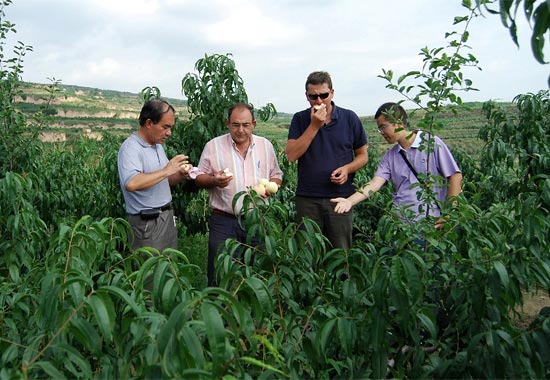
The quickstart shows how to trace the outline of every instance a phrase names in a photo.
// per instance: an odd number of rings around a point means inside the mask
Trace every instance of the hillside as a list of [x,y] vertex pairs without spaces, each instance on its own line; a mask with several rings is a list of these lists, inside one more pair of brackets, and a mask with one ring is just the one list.
[[[64,141],[75,135],[84,134],[93,138],[100,138],[101,132],[107,130],[125,133],[131,129],[136,128],[142,102],[138,94],[133,93],[59,84],[48,112],[53,118],[53,122],[48,129],[44,131],[41,138],[46,141]],[[16,100],[16,107],[27,115],[38,111],[49,99],[48,85],[32,83],[23,83],[22,88],[23,95]],[[174,107],[179,117],[188,117],[187,105],[186,100],[166,98]]]
[[[94,138],[101,138],[101,133],[107,130],[125,134],[137,127],[137,120],[142,103],[138,94],[133,93],[60,84],[53,100],[50,113],[54,121],[41,137],[44,141],[65,141],[77,136],[83,135]],[[482,143],[478,138],[479,128],[487,122],[482,111],[482,103],[470,103],[457,113],[449,111],[441,114],[439,120],[443,128],[436,132],[453,148],[459,148],[469,155],[477,156]],[[28,115],[37,112],[49,97],[47,84],[23,83],[23,96],[17,100],[17,108]],[[265,124],[259,122],[255,132],[284,146],[288,128],[292,115],[282,113]],[[372,149],[381,152],[387,149],[386,143],[377,132],[372,114],[360,117],[367,132]],[[181,99],[166,98],[175,108],[179,118],[188,118],[187,102]],[[511,103],[502,103],[508,112],[513,113],[515,106]],[[413,127],[421,115],[413,113],[412,123]]]

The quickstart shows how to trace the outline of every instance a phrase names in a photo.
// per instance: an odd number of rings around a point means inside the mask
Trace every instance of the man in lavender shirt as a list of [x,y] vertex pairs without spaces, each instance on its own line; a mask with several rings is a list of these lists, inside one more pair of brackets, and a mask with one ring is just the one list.
[[[335,203],[335,212],[340,213],[348,212],[354,205],[368,198],[371,192],[377,192],[386,182],[391,181],[395,189],[393,196],[394,204],[400,209],[402,218],[408,222],[413,222],[428,216],[437,218],[442,214],[438,203],[452,197],[456,197],[461,191],[462,175],[458,166],[448,147],[439,137],[431,135],[424,131],[410,130],[406,111],[396,103],[385,103],[377,110],[375,117],[379,131],[388,143],[395,145],[386,152],[382,158],[374,177],[361,189],[347,198],[334,198],[330,200]],[[438,202],[427,202],[418,195],[420,188],[417,183],[428,175],[445,179],[442,181],[436,181],[432,188]],[[418,174],[418,178],[407,164],[403,155],[404,154]],[[437,228],[441,227],[442,220],[438,219],[436,223]],[[429,139],[433,140],[433,144],[428,143]]]

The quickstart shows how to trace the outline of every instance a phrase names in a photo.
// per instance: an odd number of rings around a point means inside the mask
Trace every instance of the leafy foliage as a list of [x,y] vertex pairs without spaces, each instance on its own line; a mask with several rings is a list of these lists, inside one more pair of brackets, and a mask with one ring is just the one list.
[[[243,81],[236,69],[235,62],[231,59],[230,54],[225,55],[215,54],[198,60],[195,65],[198,74],[192,73],[186,74],[182,81],[182,91],[188,100],[188,105],[191,116],[190,121],[182,124],[173,140],[173,148],[177,147],[179,151],[188,154],[192,162],[198,162],[202,149],[208,140],[227,132],[225,124],[227,117],[227,111],[231,105],[238,102],[249,103]],[[276,114],[276,109],[271,103],[256,110],[258,120],[267,120]]]
[[33,120],[29,120],[15,108],[15,98],[20,95],[20,77],[23,71],[23,63],[25,55],[33,49],[19,41],[13,46],[13,56],[6,56],[5,49],[7,37],[12,33],[16,33],[15,25],[5,20],[5,13],[4,8],[9,5],[12,1],[2,0],[0,4],[0,129],[2,136],[0,143],[0,172],[13,171],[23,172],[28,169],[34,155],[39,154],[41,147],[37,137],[43,125],[48,119],[46,110],[55,92],[56,80],[53,81],[53,85],[49,88],[50,98],[48,102],[40,108],[42,112],[35,114]]
[[[496,1],[479,0],[475,0],[476,7],[485,9],[491,13],[499,14],[502,24],[509,29],[510,35],[514,43],[519,47],[517,32],[517,13],[523,4],[523,11],[526,19],[532,27],[531,48],[534,56],[539,63],[544,64],[548,63],[544,57],[544,46],[547,38],[550,33],[550,6],[547,1],[541,0],[514,0],[498,1],[498,10],[490,8]],[[469,0],[462,3],[470,7],[472,2]]]
[[[528,329],[519,328],[516,323],[524,292],[538,287],[550,290],[548,142],[548,91],[516,97],[518,113],[508,114],[494,104],[486,104],[487,124],[479,135],[485,142],[481,163],[469,163],[467,188],[455,204],[442,205],[449,218],[442,229],[435,229],[428,223],[402,224],[389,205],[391,189],[385,189],[358,210],[355,247],[348,251],[332,248],[315,223],[305,219],[303,227],[294,223],[293,210],[288,204],[296,184],[296,171],[283,160],[286,181],[280,191],[266,200],[252,192],[239,194],[247,210],[243,221],[249,234],[249,244],[227,239],[217,261],[221,288],[203,288],[198,276],[204,269],[193,260],[206,253],[204,234],[197,239],[187,224],[180,225],[182,251],[144,248],[133,252],[128,249],[128,223],[119,217],[122,207],[116,172],[116,152],[121,141],[106,135],[102,142],[82,140],[35,151],[24,172],[5,171],[0,182],[0,378],[158,378],[229,379],[320,378],[550,378],[550,319],[543,315]],[[438,51],[426,50],[429,73],[406,76],[424,80],[419,95],[428,97],[425,122],[437,124],[437,111],[447,101],[459,103],[445,88],[460,79],[459,68],[470,60],[439,59]],[[378,156],[373,156],[367,172],[372,172]],[[10,101],[0,111],[11,115]],[[417,235],[425,236],[425,244],[418,244]],[[361,182],[367,173],[359,173],[357,180]],[[412,87],[401,92],[413,95]],[[253,237],[261,241],[250,245]]]

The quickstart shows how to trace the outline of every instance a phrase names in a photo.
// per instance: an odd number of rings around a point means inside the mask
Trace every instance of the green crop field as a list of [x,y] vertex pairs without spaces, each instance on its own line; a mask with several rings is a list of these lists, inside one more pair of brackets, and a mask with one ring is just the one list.
[[[141,106],[141,101],[138,94],[133,93],[66,85],[60,85],[51,105],[53,121],[45,133],[64,133],[68,138],[81,135],[84,130],[95,132],[110,132],[124,134],[137,127],[137,120]],[[470,156],[477,157],[483,143],[478,137],[479,128],[485,123],[485,117],[482,113],[482,103],[468,103],[456,113],[444,112],[439,116],[444,129],[434,132],[444,139],[451,149],[459,149]],[[292,117],[291,113],[280,113],[268,122],[259,122],[255,133],[277,143],[282,149],[285,145],[289,126]],[[38,111],[48,98],[47,85],[31,83],[25,83],[22,89],[24,94],[17,101],[17,107],[22,113],[31,114]],[[380,154],[389,147],[378,133],[372,115],[360,115],[368,136],[370,148]],[[176,109],[179,118],[186,120],[189,116],[186,100],[166,98]],[[514,112],[513,103],[503,103],[502,106],[510,113]],[[412,112],[412,122],[413,128],[420,117],[419,113]]]
[[[479,139],[478,134],[480,127],[486,123],[486,119],[482,112],[482,103],[470,103],[464,105],[464,109],[459,111],[455,114],[451,112],[442,113],[439,119],[443,125],[443,129],[434,132],[444,140],[449,145],[451,149],[459,149],[465,153],[474,157],[477,157],[482,146],[483,142]],[[288,130],[292,115],[285,114],[278,116],[269,122],[259,123],[256,129],[256,133],[278,143],[281,146],[285,146]],[[373,115],[360,117],[367,133],[370,147],[378,153],[382,153],[387,150],[389,146],[378,132],[376,126]],[[503,103],[502,105],[509,113],[513,114],[514,108],[512,103]],[[421,115],[413,113],[411,119],[413,129]]]

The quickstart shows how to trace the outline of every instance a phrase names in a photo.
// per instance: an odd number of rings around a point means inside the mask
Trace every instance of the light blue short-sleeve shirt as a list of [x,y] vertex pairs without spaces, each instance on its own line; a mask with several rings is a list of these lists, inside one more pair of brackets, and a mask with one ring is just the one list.
[[158,144],[151,145],[146,142],[134,132],[123,143],[118,153],[118,171],[121,189],[124,197],[126,212],[130,214],[138,214],[141,210],[153,208],[158,208],[167,204],[172,200],[171,190],[168,179],[166,178],[157,184],[146,189],[130,192],[126,190],[126,185],[131,178],[140,173],[150,173],[162,169],[169,161],[162,145]]

